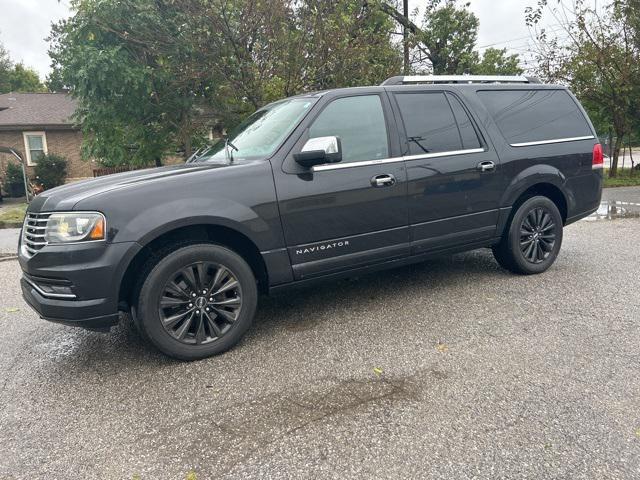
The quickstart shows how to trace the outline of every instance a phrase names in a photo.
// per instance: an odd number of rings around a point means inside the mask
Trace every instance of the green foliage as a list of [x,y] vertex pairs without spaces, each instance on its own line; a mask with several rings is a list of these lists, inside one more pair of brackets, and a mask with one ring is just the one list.
[[635,15],[640,15],[640,7],[637,0],[619,0],[598,11],[585,4],[584,0],[574,0],[568,5],[552,0],[553,7],[545,0],[539,0],[538,8],[527,9],[527,23],[535,29],[544,15],[575,17],[575,21],[563,26],[567,39],[552,37],[543,29],[537,30],[539,74],[546,81],[567,84],[586,108],[600,135],[612,132],[615,138],[610,176],[616,177],[619,153],[623,144],[630,134],[640,126],[640,46],[629,40],[638,38],[639,32],[635,28],[640,27],[640,22],[629,21]]
[[46,87],[41,82],[37,72],[33,68],[25,67],[22,63],[18,63],[13,66],[13,71],[10,72],[9,77],[10,91],[15,92],[46,92]]
[[479,21],[476,15],[468,10],[469,2],[459,7],[456,0],[429,0],[426,6],[421,31],[417,38],[426,48],[428,57],[431,63],[434,74],[462,74],[471,69],[478,60],[478,54],[473,50],[476,44]]
[[470,73],[478,75],[519,75],[524,72],[519,66],[519,57],[517,54],[507,55],[507,48],[503,49],[487,48],[483,53],[482,59],[470,67]]
[[20,197],[25,196],[24,182],[23,177],[22,167],[16,163],[11,162],[7,163],[3,184],[3,189],[9,197]]
[[[461,4],[455,0],[428,0],[420,28],[413,20],[407,18],[392,5],[384,2],[379,5],[380,9],[409,32],[409,47],[412,52],[409,70],[416,72],[428,70],[435,74],[519,74],[523,72],[519,65],[519,55],[507,55],[507,49],[488,48],[481,57],[476,48],[479,20],[469,9],[470,3]],[[412,16],[416,17],[417,8]]]
[[60,68],[53,68],[51,72],[47,75],[45,83],[46,87],[49,92],[59,92],[68,91],[68,86],[64,82]]
[[42,155],[38,158],[35,168],[35,180],[46,189],[53,188],[64,184],[67,174],[67,161],[64,157],[52,154]]
[[183,149],[188,156],[192,146],[202,142],[210,127],[220,124],[231,127],[243,117],[272,100],[304,91],[343,86],[377,83],[400,69],[399,53],[391,41],[392,21],[376,7],[379,1],[339,0],[329,2],[321,0],[236,0],[73,0],[74,16],[53,27],[51,54],[55,68],[51,83],[57,87],[68,85],[79,101],[77,119],[85,132],[84,156],[102,159],[105,165],[159,163],[163,156]]
[[43,84],[41,83],[37,72],[21,63],[14,64],[11,60],[8,53],[4,47],[0,43],[0,94],[11,92],[41,92],[46,90]]

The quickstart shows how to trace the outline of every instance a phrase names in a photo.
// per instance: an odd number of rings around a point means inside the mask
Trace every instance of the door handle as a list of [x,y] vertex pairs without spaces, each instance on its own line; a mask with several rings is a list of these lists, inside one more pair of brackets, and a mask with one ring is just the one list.
[[495,169],[495,163],[491,161],[486,161],[478,164],[477,167],[481,172],[487,172],[494,171]]
[[376,187],[376,188],[380,187],[391,186],[395,184],[396,180],[394,176],[390,174],[383,174],[372,177],[371,182],[372,186]]

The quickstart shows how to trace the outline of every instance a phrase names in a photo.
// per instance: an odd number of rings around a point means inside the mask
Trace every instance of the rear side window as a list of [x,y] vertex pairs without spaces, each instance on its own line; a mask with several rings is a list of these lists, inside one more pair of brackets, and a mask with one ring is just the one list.
[[461,150],[462,143],[454,115],[444,93],[403,93],[395,95],[405,129],[409,145],[409,155],[416,155],[439,152]]
[[565,90],[541,90],[505,90],[479,91],[478,95],[494,119],[508,143],[514,146],[524,143],[566,139],[593,135],[584,116],[576,103]]
[[342,154],[343,162],[352,162],[381,159],[388,157],[389,151],[386,125],[380,97],[376,94],[341,98],[332,101],[320,114],[309,128],[309,138],[332,136],[340,137],[342,146]]
[[447,93],[447,97],[453,110],[459,129],[463,148],[468,149],[480,148],[481,146],[478,136],[468,114],[458,99],[453,95]]
[[395,95],[409,143],[409,155],[454,151],[479,147],[480,143],[472,123],[459,101],[452,95],[436,92],[426,93],[399,93]]

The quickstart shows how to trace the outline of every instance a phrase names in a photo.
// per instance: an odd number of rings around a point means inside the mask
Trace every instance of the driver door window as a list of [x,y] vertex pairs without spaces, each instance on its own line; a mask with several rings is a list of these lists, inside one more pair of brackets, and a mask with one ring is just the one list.
[[389,157],[389,148],[387,132],[381,100],[378,95],[363,95],[336,99],[327,106],[314,121],[309,130],[309,138],[336,136],[341,139],[343,163],[382,159]]

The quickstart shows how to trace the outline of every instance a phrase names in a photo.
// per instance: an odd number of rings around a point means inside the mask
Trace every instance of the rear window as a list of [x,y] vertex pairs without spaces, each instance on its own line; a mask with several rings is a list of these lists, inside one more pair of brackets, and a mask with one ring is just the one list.
[[516,145],[524,143],[566,139],[593,135],[589,126],[583,114],[574,100],[565,90],[554,90],[541,89],[537,90],[502,90],[482,91],[478,92],[479,97],[493,117],[508,143]]

